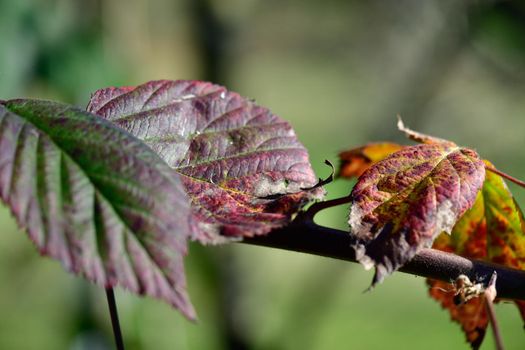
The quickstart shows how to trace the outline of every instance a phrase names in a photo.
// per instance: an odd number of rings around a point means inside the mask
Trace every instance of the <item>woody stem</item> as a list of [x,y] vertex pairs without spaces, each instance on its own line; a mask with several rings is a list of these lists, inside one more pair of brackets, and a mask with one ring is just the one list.
[[346,204],[351,202],[351,195],[343,197],[325,201],[315,203],[308,208],[302,215],[302,218],[308,221],[312,222],[315,215],[322,210],[339,205]]
[[[489,279],[495,270],[498,276],[496,286],[499,297],[510,299],[525,300],[525,271],[477,260],[465,258],[454,254],[432,249],[423,249],[410,261],[399,270],[411,274],[446,281],[455,280],[461,273],[472,279]],[[334,258],[348,261],[356,262],[355,252],[352,248],[353,242],[351,235],[347,232],[318,225],[309,220],[302,220],[298,217],[289,225],[275,230],[264,236],[258,236],[245,238],[242,243],[276,248]],[[344,198],[333,201],[340,201],[344,202]],[[314,214],[319,210],[315,209]]]

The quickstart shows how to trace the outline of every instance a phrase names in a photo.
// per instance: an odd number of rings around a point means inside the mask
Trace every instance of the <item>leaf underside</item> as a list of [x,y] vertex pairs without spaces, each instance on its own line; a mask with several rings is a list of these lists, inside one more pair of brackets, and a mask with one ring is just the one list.
[[[493,262],[520,269],[525,269],[525,236],[524,232],[525,224],[521,210],[513,198],[503,179],[498,175],[491,172],[487,172],[485,181],[472,208],[467,211],[458,222],[454,228],[451,235],[442,234],[435,240],[433,248],[458,254],[465,257]],[[429,279],[430,295],[439,302],[444,308],[449,310],[452,319],[460,324],[473,348],[480,347],[488,324],[488,317],[484,308],[481,298],[473,299],[462,305],[455,305],[453,301],[454,295],[453,291],[448,292],[444,291],[450,288],[450,284]],[[515,301],[515,302],[525,322],[525,302]]]
[[133,88],[110,88],[99,90],[93,94],[88,106],[88,110],[109,120],[145,142],[181,175],[187,192],[192,202],[194,221],[192,238],[204,243],[218,243],[226,240],[264,234],[289,222],[291,217],[309,200],[321,197],[325,192],[320,188],[307,192],[300,189],[314,186],[317,180],[309,163],[307,151],[298,140],[293,130],[289,124],[266,109],[220,86],[205,82],[193,81],[163,81],[150,82]]
[[485,168],[477,153],[467,148],[461,148],[451,143],[431,143],[406,147],[371,166],[362,174],[353,190],[349,221],[351,232],[355,241],[356,258],[367,268],[376,267],[376,272],[371,286],[381,281],[412,258],[420,249],[430,247],[435,237],[443,231],[450,232],[458,219],[473,203],[485,177]]
[[153,152],[134,137],[98,117],[70,106],[53,102],[30,100],[12,100],[0,104],[0,197],[10,208],[21,227],[25,229],[42,254],[59,260],[67,270],[84,275],[87,279],[105,287],[119,285],[133,292],[162,299],[174,306],[191,319],[195,318],[195,313],[187,295],[183,264],[187,239],[190,234],[188,219],[190,211],[189,202],[179,177]]

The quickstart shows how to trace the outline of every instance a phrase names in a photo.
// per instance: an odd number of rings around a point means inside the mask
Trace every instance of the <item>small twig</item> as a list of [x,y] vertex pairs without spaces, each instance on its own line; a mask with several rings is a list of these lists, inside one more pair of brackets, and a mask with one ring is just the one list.
[[339,205],[346,204],[351,202],[351,195],[343,197],[325,201],[315,203],[308,208],[302,215],[302,219],[309,221],[313,221],[315,215],[322,210]]
[[108,306],[111,318],[112,327],[115,341],[117,350],[125,350],[120,326],[114,292],[112,288],[105,288]]
[[493,332],[497,350],[504,350],[503,342],[499,327],[495,313],[493,302],[496,297],[497,293],[495,285],[496,285],[497,274],[495,270],[488,285],[484,292],[484,297],[486,309],[488,314],[491,326]]
[[518,185],[525,188],[525,182],[515,178],[491,166],[485,164],[485,166],[486,170],[490,171],[508,180],[513,182]]

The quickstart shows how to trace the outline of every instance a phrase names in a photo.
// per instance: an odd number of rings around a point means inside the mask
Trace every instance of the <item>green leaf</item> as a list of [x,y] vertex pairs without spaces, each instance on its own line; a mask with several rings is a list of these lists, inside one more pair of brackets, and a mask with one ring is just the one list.
[[53,102],[30,100],[12,100],[0,104],[0,197],[10,208],[21,227],[25,229],[42,254],[60,260],[65,268],[105,287],[119,285],[137,293],[163,299],[180,310],[189,318],[195,318],[195,314],[187,295],[182,256],[186,254],[186,243],[190,230],[188,220],[190,216],[189,202],[179,178],[158,156],[139,140],[102,119],[73,107]]

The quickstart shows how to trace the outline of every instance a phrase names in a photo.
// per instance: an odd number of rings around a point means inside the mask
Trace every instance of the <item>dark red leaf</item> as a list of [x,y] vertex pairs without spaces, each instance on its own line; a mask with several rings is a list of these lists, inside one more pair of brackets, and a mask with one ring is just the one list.
[[351,232],[356,240],[355,246],[357,259],[367,268],[376,267],[373,285],[408,261],[422,248],[430,247],[435,237],[444,231],[449,233],[458,219],[473,204],[485,176],[484,164],[473,150],[461,148],[449,142],[423,144],[404,148],[368,168],[359,179],[352,192],[352,201],[349,221]]
[[306,149],[301,145],[289,124],[266,109],[222,87],[205,82],[191,81],[154,81],[132,88],[106,88],[98,91],[93,95],[87,109],[109,120],[141,139],[155,151],[174,169],[182,175],[186,190],[192,199],[195,222],[193,238],[205,243],[223,241],[224,237],[235,238],[264,234],[289,222],[291,216],[299,210],[307,201],[318,197],[324,192],[320,189],[305,192],[300,189],[314,186],[317,180],[311,168]]

